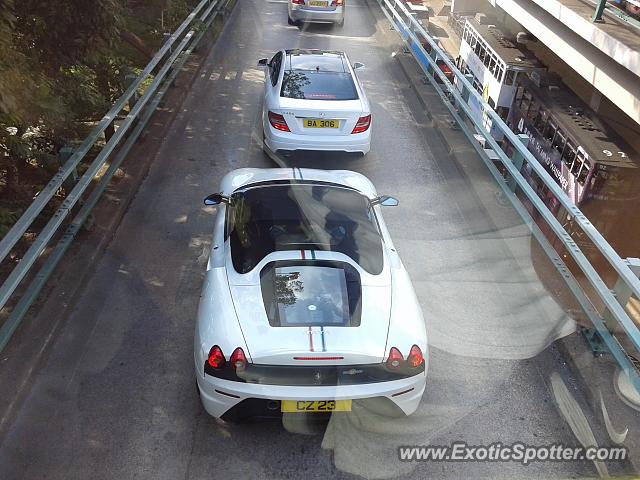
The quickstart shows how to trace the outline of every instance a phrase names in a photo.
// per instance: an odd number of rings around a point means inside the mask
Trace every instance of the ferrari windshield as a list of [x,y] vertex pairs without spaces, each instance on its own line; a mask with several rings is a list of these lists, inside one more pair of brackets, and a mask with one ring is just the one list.
[[334,185],[322,184],[286,184],[257,185],[233,194],[227,216],[227,234],[230,239],[231,252],[234,269],[240,273],[250,272],[264,257],[273,252],[287,250],[323,250],[343,253],[359,264],[363,269],[372,274],[381,273],[383,263],[382,243],[374,213],[367,198],[355,190]]

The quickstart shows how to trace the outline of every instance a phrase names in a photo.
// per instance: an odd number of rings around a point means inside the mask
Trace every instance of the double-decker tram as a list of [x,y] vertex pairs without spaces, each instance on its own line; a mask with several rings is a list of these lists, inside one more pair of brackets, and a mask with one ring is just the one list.
[[[467,18],[463,31],[460,49],[460,55],[457,61],[457,65],[463,74],[471,74],[473,78],[472,83],[475,88],[489,105],[506,122],[514,97],[518,78],[530,72],[544,69],[543,65],[528,51],[520,48],[498,28],[494,25],[488,24],[486,17],[482,17],[484,23],[480,23],[476,18]],[[470,98],[469,103],[471,107],[477,114],[485,129],[491,133],[494,138],[501,140],[503,136],[497,127],[493,126],[493,122],[491,118],[475,98]]]
[[[530,77],[522,75],[518,79],[516,91],[507,124],[515,133],[525,133],[529,138],[528,149],[562,188],[571,200],[583,212],[622,258],[640,256],[640,156],[609,127],[600,121],[592,110],[561,82],[558,77],[547,73],[542,74],[533,72]],[[545,202],[550,211],[559,219],[585,253],[593,253],[594,247],[578,226],[574,226],[549,189],[532,171],[526,161],[521,172]]]

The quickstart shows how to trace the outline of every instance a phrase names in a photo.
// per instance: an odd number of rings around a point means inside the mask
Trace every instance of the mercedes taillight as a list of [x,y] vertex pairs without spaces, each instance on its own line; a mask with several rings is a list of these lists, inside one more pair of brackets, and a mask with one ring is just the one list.
[[275,129],[286,132],[290,132],[290,130],[283,115],[279,114],[269,111],[268,114],[268,118],[270,123]]
[[369,129],[369,128],[371,124],[371,116],[370,114],[366,116],[364,116],[359,118],[352,132],[351,133],[353,134],[362,133]]

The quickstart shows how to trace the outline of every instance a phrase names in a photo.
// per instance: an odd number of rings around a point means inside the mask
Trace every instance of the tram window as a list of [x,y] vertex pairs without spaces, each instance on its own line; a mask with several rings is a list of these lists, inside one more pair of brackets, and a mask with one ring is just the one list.
[[469,44],[472,50],[475,50],[475,48],[477,44],[477,37],[476,39],[475,35],[470,35],[470,39]]
[[556,127],[553,123],[553,122],[549,121],[545,126],[544,130],[543,131],[543,137],[547,140],[551,142],[555,134],[556,128]]
[[552,143],[552,147],[561,154],[565,146],[566,136],[559,130],[558,129]]
[[487,104],[493,109],[495,109],[495,104],[494,100],[490,97],[489,96]]
[[500,63],[496,71],[496,75],[495,76],[498,82],[502,82],[502,78],[504,73],[504,66]]
[[515,102],[518,107],[520,107],[521,102],[524,92],[524,87],[520,86],[516,89],[515,97],[516,101]]
[[584,184],[585,180],[586,179],[591,168],[591,167],[590,163],[586,160],[585,160],[582,167],[579,172],[577,180],[580,184]]
[[492,75],[494,75],[495,69],[496,63],[497,65],[497,60],[496,56],[492,53],[488,51],[487,54],[485,61],[485,64],[488,68]]
[[581,168],[583,163],[581,158],[577,155],[576,158],[571,167],[571,173],[576,177]]
[[497,65],[497,61],[496,57],[492,55],[491,60],[489,67],[489,69],[493,76],[495,77],[495,74]]
[[480,61],[484,63],[485,57],[487,53],[485,45],[481,42],[479,40],[478,44],[480,48],[476,47],[476,52],[480,60]]
[[571,165],[575,159],[576,155],[576,153],[575,146],[570,142],[572,141],[567,141],[566,144],[562,157],[562,161],[569,167],[571,167]]
[[513,83],[515,79],[515,71],[508,69],[506,72],[504,83],[506,86],[510,86],[514,84]]
[[535,129],[539,132],[542,132],[546,122],[547,118],[545,110],[541,108],[533,121],[533,125]]

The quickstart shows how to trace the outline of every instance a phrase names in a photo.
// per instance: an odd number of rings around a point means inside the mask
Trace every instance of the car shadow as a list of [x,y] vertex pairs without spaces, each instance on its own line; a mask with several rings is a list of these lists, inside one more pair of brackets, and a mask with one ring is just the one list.
[[281,152],[275,153],[270,152],[267,154],[277,167],[290,168],[311,168],[333,170],[358,170],[364,165],[367,157],[359,153],[339,152],[305,151],[295,151],[286,153]]
[[315,35],[330,35],[333,37],[369,37],[374,35],[376,31],[375,22],[367,22],[351,19],[346,14],[344,26],[327,23],[298,23],[297,28],[303,33],[307,33]]

